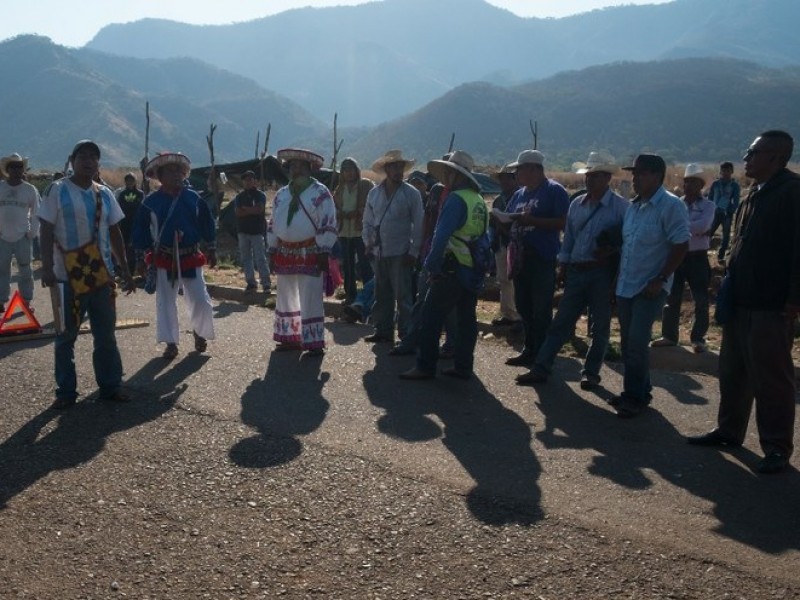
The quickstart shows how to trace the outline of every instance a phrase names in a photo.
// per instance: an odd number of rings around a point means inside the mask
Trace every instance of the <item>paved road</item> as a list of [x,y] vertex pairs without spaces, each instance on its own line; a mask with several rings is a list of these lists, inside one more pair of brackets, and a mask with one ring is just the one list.
[[[135,597],[383,597],[535,597],[542,598],[655,597],[800,597],[800,477],[795,469],[774,477],[757,476],[750,470],[760,454],[752,426],[744,448],[726,453],[686,446],[681,436],[706,430],[715,416],[716,381],[708,375],[656,372],[654,408],[635,420],[620,421],[604,402],[622,383],[616,368],[603,369],[603,390],[588,393],[577,387],[578,363],[562,358],[552,381],[536,390],[514,386],[515,369],[502,363],[512,350],[496,340],[479,343],[475,378],[467,383],[442,377],[430,382],[401,382],[396,375],[413,364],[413,358],[388,356],[386,347],[362,343],[366,327],[328,322],[330,349],[323,359],[304,359],[293,354],[271,353],[271,311],[228,301],[214,301],[218,337],[203,356],[191,352],[191,334],[186,331],[178,360],[162,361],[153,326],[117,332],[133,403],[114,407],[87,398],[65,414],[47,410],[53,395],[51,344],[49,340],[0,344],[0,541],[0,598],[103,597],[116,592]],[[154,318],[154,298],[140,292],[119,302],[120,318]],[[90,335],[78,339],[79,386],[86,396],[94,392]],[[34,304],[41,320],[50,321],[42,292]]]

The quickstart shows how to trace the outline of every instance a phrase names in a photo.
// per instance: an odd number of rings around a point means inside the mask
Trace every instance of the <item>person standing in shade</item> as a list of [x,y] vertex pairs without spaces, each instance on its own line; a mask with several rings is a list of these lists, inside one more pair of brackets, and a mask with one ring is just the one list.
[[113,256],[120,268],[127,292],[135,292],[135,285],[128,267],[123,237],[119,227],[124,215],[112,191],[93,182],[93,177],[98,170],[101,153],[98,145],[90,140],[81,140],[74,147],[70,155],[72,176],[54,181],[40,206],[42,266],[41,279],[44,288],[63,284],[64,330],[56,335],[54,347],[56,390],[52,409],[68,409],[76,403],[78,395],[74,348],[81,322],[88,316],[93,340],[92,362],[100,399],[117,402],[127,402],[131,398],[121,390],[123,371],[121,358],[115,335],[116,315],[116,288],[112,281],[87,293],[75,294],[70,284],[64,257],[64,252],[79,248],[93,241],[97,242],[105,267],[109,273],[113,272]]
[[519,154],[517,160],[508,166],[516,171],[517,183],[522,187],[515,192],[508,204],[507,212],[516,214],[511,225],[509,251],[510,276],[514,283],[516,308],[522,320],[524,328],[524,345],[520,354],[506,360],[506,364],[514,366],[527,366],[532,364],[545,338],[553,317],[553,304],[556,280],[556,259],[561,246],[560,235],[566,224],[566,217],[569,206],[569,195],[563,186],[545,175],[544,166],[545,156],[538,150],[525,150]]
[[[490,214],[489,232],[495,257],[496,280],[499,288],[499,316],[492,320],[492,326],[513,326],[520,322],[520,317],[516,309],[514,297],[514,285],[508,274],[508,256],[509,234],[507,225],[500,222],[495,216]],[[506,212],[509,201],[518,188],[515,171],[506,164],[494,177],[500,185],[501,193],[496,196],[492,205],[492,210]]]
[[24,302],[28,305],[32,302],[34,291],[34,283],[32,266],[33,240],[38,236],[39,222],[36,217],[40,203],[40,197],[36,187],[23,179],[29,160],[15,153],[0,159],[0,175],[6,179],[0,181],[0,318],[10,297],[11,268],[12,258],[16,259],[19,276],[18,288]]
[[135,176],[131,171],[124,176],[124,188],[117,193],[117,200],[125,215],[125,217],[120,224],[120,229],[125,240],[127,260],[129,265],[135,265],[136,258],[134,249],[132,243],[132,230],[136,215],[141,204],[144,198],[144,192],[138,188]]
[[684,195],[682,199],[686,206],[688,214],[690,236],[688,250],[683,260],[675,272],[672,284],[662,316],[662,337],[650,343],[654,347],[665,347],[678,345],[679,337],[679,326],[684,289],[687,283],[690,289],[695,307],[693,323],[690,336],[691,345],[695,353],[703,353],[706,349],[705,337],[709,326],[709,295],[710,267],[708,259],[710,244],[709,229],[714,218],[715,210],[714,203],[703,197],[702,190],[705,185],[705,175],[701,166],[691,163],[686,166],[683,183]]
[[736,214],[734,236],[728,258],[728,274],[732,279],[733,317],[722,325],[722,342],[719,359],[720,402],[716,428],[707,434],[687,438],[690,444],[705,446],[740,446],[744,440],[755,400],[759,442],[765,457],[755,466],[758,473],[773,474],[786,470],[792,455],[797,396],[795,370],[792,355],[796,319],[800,313],[800,175],[786,168],[794,148],[793,139],[786,131],[768,130],[757,136],[744,155],[745,175],[756,182]]
[[372,315],[375,333],[363,339],[369,343],[394,343],[395,317],[398,336],[401,340],[410,331],[413,302],[412,279],[422,240],[423,207],[420,193],[414,186],[404,180],[404,173],[413,166],[415,160],[405,158],[400,150],[389,150],[371,166],[373,171],[385,174],[385,179],[369,192],[364,213],[362,234],[367,255],[373,257],[373,268],[375,279],[375,300]]
[[[216,232],[214,219],[208,206],[195,191],[184,187],[183,182],[190,172],[191,167],[189,158],[181,153],[160,153],[147,164],[146,176],[160,180],[161,187],[146,198],[137,214],[132,234],[133,244],[140,257],[136,265],[141,276],[145,273],[145,262],[156,266],[156,340],[167,344],[162,356],[169,361],[177,357],[180,334],[177,303],[178,294],[181,289],[193,332],[194,347],[197,352],[206,352],[207,341],[215,338],[212,301],[206,287],[202,266],[206,264],[213,268],[216,264]],[[201,251],[201,242],[205,247],[205,253]]]
[[612,156],[600,152],[591,152],[585,167],[577,172],[585,175],[586,192],[576,197],[570,204],[562,247],[558,255],[557,281],[565,285],[556,315],[529,373],[518,376],[517,383],[521,385],[543,383],[549,378],[558,352],[574,331],[576,323],[585,309],[590,315],[590,331],[591,341],[581,374],[580,385],[582,389],[591,389],[601,382],[600,372],[609,342],[612,311],[611,300],[619,250],[610,239],[619,237],[625,213],[630,203],[610,189],[611,176],[619,170]]
[[616,291],[624,374],[622,393],[609,401],[620,418],[636,417],[650,404],[652,387],[650,378],[649,349],[653,324],[663,308],[668,291],[671,287],[674,272],[681,263],[687,250],[690,236],[686,206],[678,197],[668,192],[663,185],[666,172],[666,164],[661,156],[654,154],[639,154],[631,166],[623,168],[632,172],[633,185],[636,195],[625,214],[622,231],[623,241]]
[[421,323],[416,367],[400,374],[401,379],[414,380],[429,379],[435,376],[439,353],[439,340],[445,318],[455,309],[457,331],[454,346],[454,367],[443,370],[443,374],[461,379],[469,379],[473,371],[475,347],[478,333],[476,311],[478,292],[485,282],[485,273],[475,267],[468,243],[478,239],[485,233],[488,225],[488,208],[479,193],[480,186],[472,174],[474,162],[468,152],[454,151],[447,160],[435,160],[428,163],[427,168],[449,191],[436,225],[430,250],[425,260],[424,267],[430,278],[429,288],[422,307]]
[[276,351],[306,351],[308,356],[323,356],[325,347],[324,310],[324,275],[328,268],[328,260],[337,237],[336,207],[332,196],[327,187],[312,177],[310,173],[322,167],[324,157],[304,149],[285,148],[278,151],[277,157],[288,170],[290,182],[278,191],[273,201],[272,215],[268,224],[267,237],[272,271],[277,277],[277,295],[273,339],[277,342]]
[[373,277],[372,270],[366,257],[362,231],[363,217],[369,191],[375,186],[371,180],[362,177],[360,168],[355,159],[348,157],[342,161],[339,182],[333,194],[337,212],[337,223],[339,227],[339,241],[341,249],[341,262],[345,293],[345,303],[350,304],[356,300],[358,279],[365,283]]
[[258,288],[254,274],[257,269],[262,290],[268,294],[270,290],[270,274],[267,257],[265,236],[266,232],[266,220],[265,215],[267,198],[265,193],[258,189],[256,177],[253,171],[247,170],[242,175],[242,181],[244,189],[234,198],[234,210],[236,218],[239,252],[246,283],[245,292],[255,292]]
[[709,190],[708,198],[715,206],[715,217],[709,233],[709,239],[713,238],[718,228],[722,226],[722,238],[718,253],[718,262],[724,266],[726,253],[728,249],[733,218],[740,201],[740,185],[733,179],[734,167],[732,163],[727,161],[720,164],[719,178],[712,183]]

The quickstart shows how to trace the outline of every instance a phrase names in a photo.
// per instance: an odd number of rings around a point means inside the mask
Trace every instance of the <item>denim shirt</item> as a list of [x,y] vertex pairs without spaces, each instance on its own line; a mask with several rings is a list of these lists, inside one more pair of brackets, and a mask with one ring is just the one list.
[[599,234],[603,231],[612,227],[621,225],[630,202],[609,189],[600,200],[596,214],[594,214],[597,204],[586,201],[587,194],[580,195],[572,201],[569,207],[563,242],[557,259],[561,263],[569,263],[586,262],[596,260],[594,253],[597,247],[596,241]]
[[[654,279],[658,277],[673,246],[688,242],[689,238],[688,214],[684,202],[661,186],[651,198],[647,200],[636,198],[626,211],[623,223],[623,245],[616,294],[624,298],[632,298],[637,295]],[[667,291],[671,288],[673,275],[661,286]]]

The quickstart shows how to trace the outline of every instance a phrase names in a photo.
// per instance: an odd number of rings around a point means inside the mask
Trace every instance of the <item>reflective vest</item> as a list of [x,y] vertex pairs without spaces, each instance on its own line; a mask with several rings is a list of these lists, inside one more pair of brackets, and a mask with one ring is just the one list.
[[467,209],[467,217],[463,226],[452,234],[448,241],[446,250],[453,254],[460,264],[472,268],[473,264],[472,256],[466,242],[476,240],[486,231],[488,224],[488,210],[485,202],[478,192],[471,189],[462,189],[451,192],[458,195],[465,202]]

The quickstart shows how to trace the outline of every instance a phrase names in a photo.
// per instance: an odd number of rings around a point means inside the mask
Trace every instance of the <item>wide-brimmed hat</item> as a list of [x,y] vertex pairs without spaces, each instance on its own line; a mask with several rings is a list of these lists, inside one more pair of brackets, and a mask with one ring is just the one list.
[[480,190],[480,185],[471,172],[474,167],[474,161],[470,154],[463,151],[457,150],[450,154],[448,160],[432,160],[427,163],[427,168],[428,172],[441,182],[448,170],[453,170],[467,177],[476,190]]
[[512,163],[508,163],[496,172],[491,174],[492,179],[497,180],[495,181],[500,181],[504,175],[510,175],[514,177],[516,176],[515,168],[514,168],[509,165]]
[[596,151],[592,151],[589,155],[584,167],[576,170],[576,173],[581,174],[585,174],[599,172],[607,173],[612,175],[620,169],[612,156],[604,152]]
[[632,171],[642,170],[664,174],[666,171],[666,164],[663,158],[656,154],[644,153],[637,156],[632,165],[623,167],[623,170]]
[[516,169],[523,164],[532,164],[543,165],[545,158],[542,152],[535,150],[523,150],[518,156],[517,160],[507,165],[507,168]]
[[286,166],[291,160],[297,160],[305,162],[310,165],[312,170],[319,170],[322,166],[324,162],[324,157],[307,149],[289,148],[284,148],[277,151],[277,159]]
[[371,168],[375,172],[384,172],[386,165],[394,163],[404,163],[404,171],[408,170],[416,163],[415,159],[410,159],[403,157],[402,150],[395,149],[388,151],[381,157],[374,162]]
[[191,169],[191,164],[189,158],[185,155],[179,152],[163,152],[158,154],[152,159],[148,163],[145,170],[145,175],[150,178],[157,178],[159,169],[169,164],[177,164],[183,167],[185,174],[188,174]]
[[21,163],[23,166],[23,170],[27,170],[28,166],[28,157],[23,157],[17,153],[12,153],[11,155],[3,157],[0,161],[0,172],[4,177],[8,177],[7,168],[8,165],[14,163]]
[[703,169],[699,164],[695,163],[690,163],[686,165],[684,175],[684,179],[693,178],[699,179],[705,183],[706,181],[706,175]]

